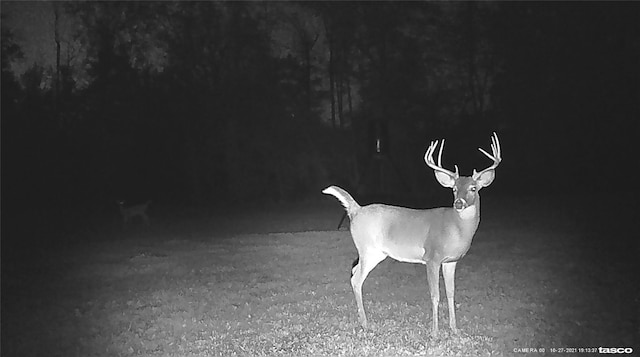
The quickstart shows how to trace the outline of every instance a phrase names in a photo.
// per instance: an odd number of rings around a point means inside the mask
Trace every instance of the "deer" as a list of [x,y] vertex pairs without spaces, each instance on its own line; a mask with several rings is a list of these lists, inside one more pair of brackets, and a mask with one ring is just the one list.
[[152,201],[130,206],[125,206],[125,201],[119,200],[115,202],[117,202],[123,221],[123,227],[130,223],[136,217],[140,217],[146,226],[150,226],[150,221],[147,212],[148,208]]
[[455,286],[454,281],[457,262],[465,256],[469,249],[480,221],[480,189],[489,186],[495,178],[495,170],[502,160],[499,140],[495,131],[491,138],[492,155],[479,147],[480,152],[493,161],[492,165],[479,172],[474,169],[471,176],[460,176],[457,165],[454,172],[443,168],[441,161],[445,140],[443,139],[439,150],[437,165],[432,157],[438,145],[438,140],[431,142],[424,156],[425,164],[434,170],[435,178],[443,187],[452,189],[454,198],[452,206],[427,209],[414,209],[377,203],[364,206],[360,206],[348,192],[337,186],[328,186],[322,193],[335,196],[344,207],[350,219],[350,232],[358,254],[351,271],[351,284],[356,301],[360,324],[364,330],[368,325],[362,298],[362,288],[365,280],[369,274],[380,262],[389,257],[401,262],[422,264],[426,266],[428,284],[430,292],[432,312],[431,336],[438,336],[438,309],[440,297],[439,286],[440,267],[442,267],[449,312],[449,325],[452,333],[457,334],[454,298]]

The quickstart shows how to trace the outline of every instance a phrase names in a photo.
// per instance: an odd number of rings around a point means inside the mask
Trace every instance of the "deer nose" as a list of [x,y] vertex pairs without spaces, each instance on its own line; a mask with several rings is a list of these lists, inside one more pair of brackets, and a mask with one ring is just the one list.
[[467,205],[466,201],[462,198],[457,198],[454,202],[454,204],[453,205],[455,209],[459,211],[462,210],[467,207]]

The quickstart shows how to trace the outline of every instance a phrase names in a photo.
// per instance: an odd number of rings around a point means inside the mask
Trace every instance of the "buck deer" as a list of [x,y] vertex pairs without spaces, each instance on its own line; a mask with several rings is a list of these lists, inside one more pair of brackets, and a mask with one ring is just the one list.
[[123,220],[123,226],[124,226],[131,222],[136,217],[140,217],[146,226],[150,226],[150,222],[149,218],[147,214],[148,207],[152,201],[148,201],[144,203],[125,207],[125,201],[116,201],[119,207],[120,212]]
[[443,168],[441,162],[444,145],[444,138],[440,147],[437,166],[433,159],[433,154],[438,145],[438,141],[431,142],[424,157],[426,164],[434,170],[437,181],[446,188],[452,188],[454,199],[452,207],[444,207],[420,210],[382,204],[359,205],[348,192],[336,186],[330,186],[321,192],[335,196],[343,205],[351,221],[350,230],[358,255],[352,270],[351,284],[355,296],[360,322],[363,328],[367,329],[367,320],[362,299],[362,286],[369,273],[388,256],[401,262],[418,263],[426,265],[432,308],[432,336],[438,334],[439,279],[440,269],[442,265],[449,310],[449,324],[452,331],[457,334],[454,300],[454,280],[456,264],[468,251],[480,220],[480,203],[479,190],[490,185],[495,177],[495,170],[501,161],[501,153],[497,134],[493,133],[491,146],[492,155],[479,148],[481,152],[493,161],[492,165],[478,173],[474,168],[472,176],[460,176],[456,164],[454,172]]

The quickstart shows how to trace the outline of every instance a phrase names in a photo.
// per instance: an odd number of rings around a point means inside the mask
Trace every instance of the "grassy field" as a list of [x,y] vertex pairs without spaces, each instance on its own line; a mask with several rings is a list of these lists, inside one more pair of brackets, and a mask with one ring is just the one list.
[[[459,335],[450,335],[444,287],[441,282],[440,334],[436,339],[429,335],[431,312],[424,266],[385,260],[371,274],[364,284],[364,301],[372,329],[364,331],[358,326],[355,304],[349,281],[351,264],[356,254],[348,230],[334,230],[343,209],[331,199],[319,204],[260,208],[242,212],[208,213],[199,210],[157,211],[151,229],[136,225],[123,232],[113,229],[87,236],[83,243],[33,245],[28,258],[2,265],[2,356],[148,356],[319,355],[553,355],[553,348],[633,347],[638,352],[640,306],[637,281],[638,244],[624,227],[604,224],[620,214],[606,209],[594,210],[567,200],[522,199],[513,201],[483,196],[482,222],[467,256],[459,263],[456,278],[456,299]],[[526,348],[544,349],[544,353],[526,353]],[[573,349],[560,355],[586,354]]]

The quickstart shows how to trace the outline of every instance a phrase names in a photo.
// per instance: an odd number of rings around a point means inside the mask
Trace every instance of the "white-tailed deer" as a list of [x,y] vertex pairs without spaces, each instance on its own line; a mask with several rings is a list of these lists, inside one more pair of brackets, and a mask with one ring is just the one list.
[[152,201],[148,201],[144,203],[130,206],[125,206],[125,201],[116,201],[119,207],[120,212],[123,220],[123,227],[130,223],[136,217],[140,217],[146,226],[150,226],[150,221],[147,212],[149,206]]
[[433,158],[433,154],[438,145],[438,141],[432,142],[425,153],[425,163],[434,170],[436,179],[442,186],[453,189],[454,199],[452,207],[445,207],[421,210],[382,204],[373,204],[361,206],[344,190],[336,186],[330,186],[321,192],[335,196],[344,206],[351,221],[350,226],[351,234],[358,253],[358,258],[352,270],[351,283],[356,300],[360,323],[363,328],[367,328],[367,320],[362,299],[362,286],[369,273],[383,260],[388,256],[402,262],[425,264],[432,305],[432,335],[438,335],[439,277],[440,269],[442,265],[449,310],[449,324],[452,331],[457,333],[454,300],[454,280],[456,264],[468,251],[480,220],[480,203],[479,190],[490,185],[495,177],[495,170],[502,158],[497,134],[493,133],[491,146],[492,155],[480,148],[478,149],[493,161],[492,165],[478,173],[474,168],[472,176],[468,177],[459,175],[457,165],[454,172],[444,169],[441,163],[444,138],[440,147],[437,166]]

